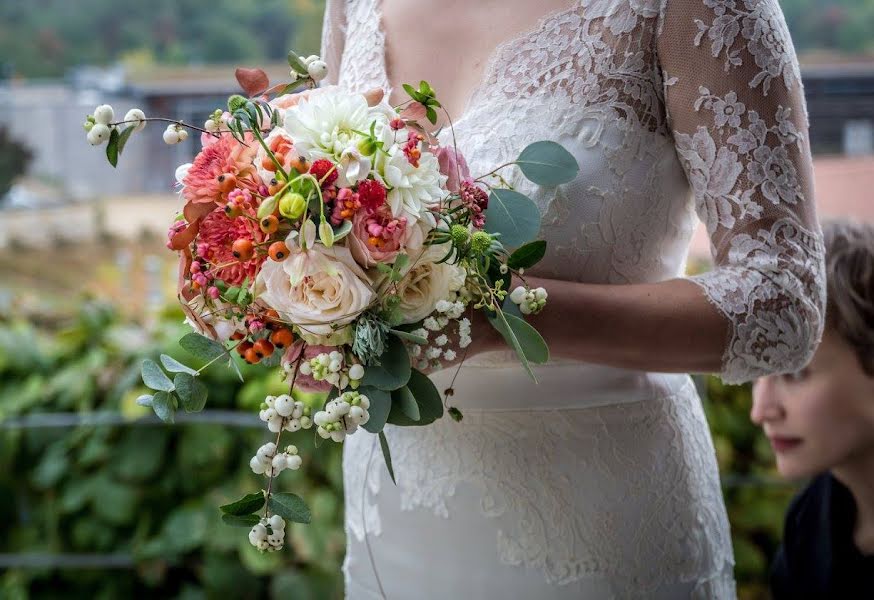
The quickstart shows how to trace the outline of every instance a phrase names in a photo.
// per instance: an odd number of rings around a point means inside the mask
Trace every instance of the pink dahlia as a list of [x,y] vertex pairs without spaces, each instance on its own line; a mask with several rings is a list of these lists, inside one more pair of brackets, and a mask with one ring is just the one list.
[[[256,252],[252,259],[241,262],[234,258],[232,251],[233,243],[239,239],[247,239],[256,244],[263,242],[266,237],[258,225],[257,219],[252,220],[243,215],[230,220],[222,208],[216,208],[203,219],[199,229],[198,250],[201,258],[207,261],[212,267],[212,275],[231,285],[240,285],[247,277],[253,282],[260,265],[264,262],[265,256]],[[256,217],[256,209],[252,207],[245,207],[244,212],[252,217]]]
[[223,136],[218,141],[205,148],[198,154],[182,182],[184,186],[182,193],[186,200],[193,203],[207,203],[211,202],[222,204],[226,201],[227,193],[238,187],[256,191],[261,183],[253,163],[257,150],[257,145],[253,143],[246,147],[229,136]]

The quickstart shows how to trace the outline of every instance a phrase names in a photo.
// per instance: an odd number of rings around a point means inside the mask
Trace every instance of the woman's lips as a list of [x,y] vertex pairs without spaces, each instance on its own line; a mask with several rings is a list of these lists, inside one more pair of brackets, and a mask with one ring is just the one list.
[[798,438],[773,436],[769,438],[773,449],[778,453],[786,452],[793,449],[802,443],[802,439]]

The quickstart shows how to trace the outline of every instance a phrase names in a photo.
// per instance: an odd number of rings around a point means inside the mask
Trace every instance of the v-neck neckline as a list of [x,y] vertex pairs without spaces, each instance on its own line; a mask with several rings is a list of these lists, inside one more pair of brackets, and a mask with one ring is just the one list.
[[[578,11],[582,0],[575,0],[570,6],[549,12],[539,18],[534,26],[504,40],[494,47],[487,56],[486,63],[481,74],[479,82],[469,92],[461,113],[457,119],[453,118],[452,124],[455,128],[469,115],[476,98],[486,86],[492,75],[498,60],[502,55],[507,47],[516,44],[525,39],[541,33],[551,21],[572,13]],[[383,0],[373,0],[373,17],[376,21],[377,33],[377,45],[376,52],[378,56],[380,75],[387,87],[385,95],[386,100],[390,97],[394,89],[389,78],[386,51],[386,36],[383,19],[382,4]],[[448,128],[448,122],[442,128]]]

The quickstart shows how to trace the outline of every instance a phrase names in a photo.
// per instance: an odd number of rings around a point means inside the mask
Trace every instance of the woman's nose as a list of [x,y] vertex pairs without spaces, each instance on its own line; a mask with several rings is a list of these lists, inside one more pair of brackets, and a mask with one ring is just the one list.
[[775,386],[776,378],[770,376],[761,378],[754,383],[752,394],[753,400],[750,415],[753,422],[760,425],[767,421],[773,421],[781,418],[784,414],[778,391]]

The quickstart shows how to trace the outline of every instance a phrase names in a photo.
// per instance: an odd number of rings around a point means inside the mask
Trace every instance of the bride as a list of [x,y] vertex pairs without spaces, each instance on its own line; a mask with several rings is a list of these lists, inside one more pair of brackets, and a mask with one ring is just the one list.
[[[797,60],[776,0],[327,0],[322,52],[337,84],[359,92],[381,87],[394,105],[407,99],[400,84],[429,80],[454,122],[441,121],[440,144],[457,142],[476,176],[512,159],[529,142],[544,139],[559,141],[575,155],[582,169],[574,182],[551,188],[536,188],[518,176],[509,181],[540,204],[548,254],[529,279],[549,289],[549,308],[532,320],[552,348],[552,361],[535,369],[540,385],[531,382],[509,350],[484,323],[474,323],[474,345],[454,385],[453,403],[465,414],[460,424],[445,418],[426,428],[385,427],[398,485],[392,485],[374,435],[348,437],[344,449],[347,550],[344,570],[349,598],[728,598],[734,596],[732,547],[711,437],[689,372],[718,372],[725,382],[741,383],[765,374],[794,371],[805,364],[818,344],[824,320],[823,249],[815,212],[806,111]],[[683,277],[687,250],[698,217],[708,226],[716,268],[702,276]],[[450,386],[454,368],[432,374],[440,390]]]

